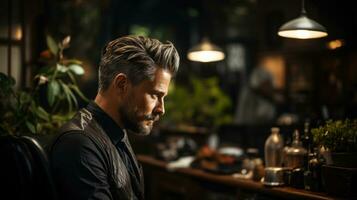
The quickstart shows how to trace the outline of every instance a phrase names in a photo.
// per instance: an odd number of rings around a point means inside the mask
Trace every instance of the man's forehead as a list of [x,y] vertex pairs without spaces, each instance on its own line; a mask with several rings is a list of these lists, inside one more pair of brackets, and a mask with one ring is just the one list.
[[169,85],[172,76],[171,73],[165,70],[156,70],[154,77],[154,78],[151,82],[152,86],[156,88],[166,90]]
[[140,86],[144,88],[154,90],[161,91],[165,93],[166,93],[171,80],[172,74],[168,71],[160,68],[156,70],[154,74],[153,79],[146,79],[141,82],[138,86]]

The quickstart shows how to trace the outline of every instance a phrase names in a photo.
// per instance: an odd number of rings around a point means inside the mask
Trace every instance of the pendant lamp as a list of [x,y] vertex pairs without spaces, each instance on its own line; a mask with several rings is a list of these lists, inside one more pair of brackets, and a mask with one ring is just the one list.
[[211,62],[223,60],[225,57],[225,55],[221,48],[211,43],[208,38],[206,38],[206,37],[202,39],[202,42],[195,46],[190,49],[189,50],[187,56],[189,60],[199,62]]
[[301,13],[300,17],[299,17],[288,22],[284,24],[279,28],[278,35],[283,37],[301,39],[308,39],[319,38],[324,37],[328,35],[325,27],[324,27],[315,21],[307,17],[306,11],[305,8],[305,2],[306,1],[302,0],[302,6]]

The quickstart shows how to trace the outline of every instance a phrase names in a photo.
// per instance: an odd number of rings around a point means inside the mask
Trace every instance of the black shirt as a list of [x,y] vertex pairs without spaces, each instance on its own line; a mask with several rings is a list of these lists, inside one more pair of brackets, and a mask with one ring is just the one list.
[[[61,137],[52,150],[52,166],[60,197],[63,199],[99,199],[103,200],[112,199],[109,187],[105,166],[105,159],[93,142],[89,138],[78,132],[73,131]],[[97,122],[103,129],[117,149],[130,175],[133,191],[134,189],[134,194],[138,194],[139,190],[133,183],[139,179],[139,173],[134,165],[134,160],[123,140],[125,134],[122,129],[118,126],[112,118],[108,115],[97,105],[92,101],[87,107]]]

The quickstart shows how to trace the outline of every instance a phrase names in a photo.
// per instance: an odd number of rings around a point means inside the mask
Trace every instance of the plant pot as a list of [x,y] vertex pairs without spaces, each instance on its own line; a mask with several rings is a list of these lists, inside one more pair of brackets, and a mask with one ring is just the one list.
[[342,197],[346,197],[349,199],[353,199],[357,198],[357,168],[350,168],[340,167],[328,165],[323,165],[322,168],[322,173],[323,181],[325,186],[326,192],[332,195]]
[[340,167],[353,168],[357,168],[357,152],[345,152],[337,153],[331,152],[332,165],[335,166]]

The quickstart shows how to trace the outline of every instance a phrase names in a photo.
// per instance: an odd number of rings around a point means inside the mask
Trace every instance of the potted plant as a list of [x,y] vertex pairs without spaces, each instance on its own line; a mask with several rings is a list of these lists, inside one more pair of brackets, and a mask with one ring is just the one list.
[[325,123],[325,125],[312,129],[312,133],[314,141],[317,145],[323,147],[329,151],[331,155],[332,163],[327,165],[322,165],[322,179],[327,192],[333,195],[347,197],[352,199],[357,197],[357,192],[355,188],[357,184],[357,119],[352,120],[348,119],[343,120],[338,120],[334,121],[330,120]]
[[316,144],[330,151],[332,160],[332,164],[336,166],[347,167],[357,167],[357,119],[352,120],[348,119],[343,120],[335,120],[337,121],[330,120],[326,121],[325,125],[315,128],[311,130],[315,144]]
[[40,60],[43,65],[35,76],[31,87],[19,90],[14,90],[15,82],[13,78],[0,72],[0,108],[1,112],[0,117],[0,135],[20,135],[43,134],[49,134],[53,133],[64,123],[73,116],[78,105],[78,96],[87,102],[87,99],[80,90],[77,84],[76,77],[84,74],[81,61],[73,59],[66,58],[63,53],[64,49],[68,48],[70,43],[70,37],[68,36],[58,43],[52,37],[48,36],[46,38],[48,49],[41,53]]

